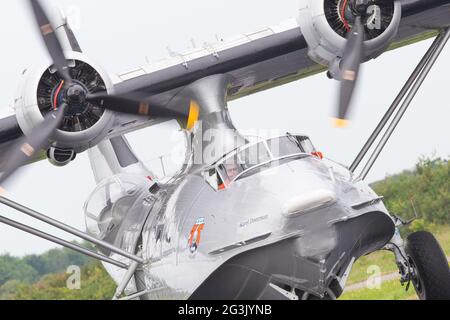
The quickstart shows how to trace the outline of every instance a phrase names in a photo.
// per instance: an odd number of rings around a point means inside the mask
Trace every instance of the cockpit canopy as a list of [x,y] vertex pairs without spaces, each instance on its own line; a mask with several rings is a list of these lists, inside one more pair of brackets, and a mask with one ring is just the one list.
[[255,143],[251,143],[235,150],[226,155],[204,172],[205,180],[216,190],[221,190],[226,188],[236,181],[268,169],[274,166],[278,166],[296,159],[309,156],[320,156],[313,145],[309,137],[300,135],[289,135],[261,140]]

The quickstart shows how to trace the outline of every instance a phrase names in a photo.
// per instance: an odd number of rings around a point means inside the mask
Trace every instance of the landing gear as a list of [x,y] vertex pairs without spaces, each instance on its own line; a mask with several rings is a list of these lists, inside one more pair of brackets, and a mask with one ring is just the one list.
[[447,258],[435,237],[430,232],[417,232],[410,235],[407,239],[405,248],[408,260],[411,267],[411,281],[418,295],[421,300],[450,300],[450,270]]
[[437,240],[431,233],[422,231],[411,234],[404,243],[397,228],[396,234],[386,248],[394,253],[401,277],[400,283],[406,287],[407,292],[412,284],[415,289],[416,293],[421,300],[450,300],[450,270],[447,258]]

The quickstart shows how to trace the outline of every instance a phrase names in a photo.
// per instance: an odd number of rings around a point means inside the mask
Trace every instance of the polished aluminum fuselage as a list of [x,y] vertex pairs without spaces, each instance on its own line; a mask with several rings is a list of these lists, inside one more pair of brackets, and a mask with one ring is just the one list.
[[[128,288],[129,293],[148,289],[147,299],[166,299],[265,298],[274,283],[291,287],[316,296],[324,296],[334,280],[342,283],[343,275],[349,265],[362,255],[382,248],[392,237],[395,229],[394,224],[379,196],[364,182],[355,181],[347,169],[331,161],[311,156],[304,156],[236,181],[224,190],[215,190],[204,180],[201,169],[188,174],[169,184],[163,185],[149,192],[152,182],[141,180],[139,192],[135,195],[120,229],[110,241],[127,250],[141,252],[147,264],[135,274],[135,280]],[[248,280],[237,284],[232,279],[242,277],[242,270],[263,274],[263,278],[255,282],[249,281],[251,274],[243,277]],[[253,261],[242,262],[242,266],[236,272],[225,266],[229,263],[234,266],[247,256]],[[120,282],[121,271],[108,266],[108,270],[116,280]],[[241,293],[252,291],[245,286],[257,287],[255,293]],[[261,253],[267,261],[261,267]],[[192,235],[197,245],[192,249]],[[345,231],[345,224],[351,226],[350,231]],[[200,232],[195,233],[200,220]]]

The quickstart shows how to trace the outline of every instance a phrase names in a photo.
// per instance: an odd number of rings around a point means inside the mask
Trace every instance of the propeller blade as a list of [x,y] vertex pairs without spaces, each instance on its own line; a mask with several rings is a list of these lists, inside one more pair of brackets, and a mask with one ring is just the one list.
[[53,61],[55,67],[60,75],[67,83],[71,83],[72,81],[68,71],[68,67],[66,58],[65,58],[62,46],[57,37],[55,30],[50,21],[43,8],[38,0],[29,0],[31,6],[34,14],[35,19],[44,42],[47,49]]
[[361,65],[364,53],[364,28],[360,16],[357,16],[353,27],[349,34],[340,67],[341,73],[340,97],[338,115],[336,121],[336,125],[340,127],[345,126],[347,122],[347,116],[350,106],[351,101],[358,77],[360,66]]
[[198,103],[194,100],[191,100],[190,102],[188,114],[189,114],[186,127],[187,130],[192,130],[197,122],[198,122],[200,115],[200,107]]
[[156,105],[143,101],[123,96],[115,95],[109,95],[105,93],[87,95],[86,100],[99,106],[105,109],[117,112],[135,115],[148,116],[154,118],[164,118],[181,120],[185,122],[188,130],[192,129],[199,117],[200,109],[197,103],[192,100],[188,106],[181,111],[172,110],[165,107]]
[[45,117],[44,121],[27,136],[22,137],[17,143],[10,147],[8,160],[5,166],[3,173],[0,173],[0,186],[19,168],[29,163],[39,151],[47,148],[50,143],[49,138],[60,125],[64,116],[64,112],[66,108],[67,104],[62,104],[57,110],[53,111]]

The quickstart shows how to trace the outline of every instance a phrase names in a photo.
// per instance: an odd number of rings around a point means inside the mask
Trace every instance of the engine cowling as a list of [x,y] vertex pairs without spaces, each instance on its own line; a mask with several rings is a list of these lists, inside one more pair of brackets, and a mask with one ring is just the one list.
[[[41,64],[27,70],[23,73],[23,77],[15,104],[16,114],[18,122],[25,135],[30,134],[33,129],[43,122],[45,116],[57,105],[67,98],[67,92],[62,85],[62,79],[51,66],[51,62],[46,61]],[[65,113],[64,120],[59,128],[51,138],[53,150],[72,150],[76,153],[82,152],[95,145],[105,138],[113,125],[115,114],[80,98],[76,101],[71,101]],[[70,73],[76,85],[84,94],[105,91],[109,93],[113,90],[113,85],[108,75],[98,66],[81,53],[75,52],[65,52],[70,68]],[[47,152],[48,156],[55,153]]]
[[[329,67],[330,75],[335,78],[339,73],[339,63],[341,59],[346,42],[346,37],[352,22],[346,20],[346,11],[343,9],[347,0],[300,0],[300,7],[299,24],[303,35],[308,45],[310,58],[316,62]],[[369,18],[365,26],[365,53],[364,62],[377,57],[386,50],[390,43],[397,34],[401,19],[401,5],[398,1],[385,4],[375,4],[369,6],[368,11]]]

